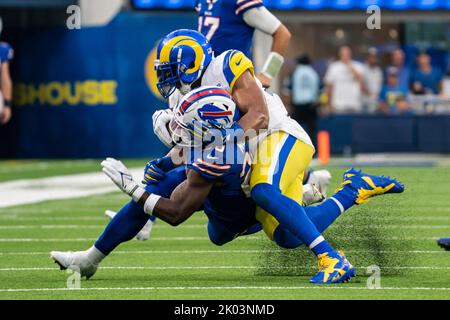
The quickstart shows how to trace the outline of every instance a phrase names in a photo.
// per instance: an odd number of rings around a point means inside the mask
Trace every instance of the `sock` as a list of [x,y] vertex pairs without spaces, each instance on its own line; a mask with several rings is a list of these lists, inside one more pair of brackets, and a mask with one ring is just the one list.
[[105,256],[101,251],[94,246],[92,246],[92,247],[85,251],[87,255],[88,260],[92,263],[97,265],[102,261]]
[[251,195],[254,200],[261,208],[270,213],[276,218],[282,228],[286,228],[288,230],[311,249],[316,255],[327,252],[333,251],[332,247],[327,242],[321,235],[314,224],[307,215],[303,207],[293,200],[281,194],[280,189],[264,182],[253,187]]
[[[134,201],[130,201],[119,211],[109,223],[102,234],[96,242],[94,246],[105,255],[107,255],[121,243],[131,240],[144,226],[151,216],[145,213],[142,207]],[[165,178],[157,183],[149,185],[145,187],[146,191],[168,198],[172,192],[180,183],[186,179],[185,170],[183,166],[167,172]]]
[[309,206],[304,208],[308,216],[313,222],[317,228],[321,233],[327,229],[343,212],[347,210],[354,205],[354,195],[351,191],[346,188],[344,188],[328,199],[322,203],[316,206]]
[[[322,203],[316,206],[312,206],[304,207],[305,212],[309,218],[314,224],[320,233],[324,232],[342,213],[354,205],[354,194],[346,188],[344,188]],[[295,248],[303,244],[304,243],[288,230],[286,228],[278,227],[274,233],[274,240],[281,247],[290,249]]]
[[[314,224],[320,233],[324,232],[342,213],[354,205],[354,200],[355,194],[346,188],[344,188],[322,203],[316,206],[303,207],[307,215]],[[303,242],[285,228],[279,226],[274,233],[274,240],[281,247],[290,249],[295,248],[303,244]]]
[[149,219],[151,222],[155,222],[156,221],[156,217],[152,215],[150,215]]

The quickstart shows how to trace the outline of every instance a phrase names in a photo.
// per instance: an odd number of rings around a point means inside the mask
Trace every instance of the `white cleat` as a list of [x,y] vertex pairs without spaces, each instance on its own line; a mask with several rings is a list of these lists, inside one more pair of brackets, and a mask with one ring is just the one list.
[[98,267],[98,264],[94,264],[88,259],[86,251],[80,251],[74,252],[68,251],[64,252],[58,251],[52,251],[50,254],[51,258],[59,265],[61,270],[69,269],[79,273],[81,277],[91,278],[95,273]]
[[136,236],[136,239],[141,241],[145,241],[149,239],[151,234],[152,229],[154,222],[153,222],[150,220],[148,220],[146,224],[144,226],[138,233]]
[[325,198],[325,197],[314,184],[307,184],[303,186],[303,200],[302,205],[304,206],[308,206],[313,205],[313,204],[322,202]]
[[117,213],[117,212],[109,210],[106,210],[104,214],[106,214],[104,215],[110,219],[113,219],[114,217]]
[[319,170],[311,172],[310,176],[307,182],[307,184],[315,185],[324,197],[326,197],[326,192],[327,188],[331,181],[332,176],[328,170]]
[[[148,220],[146,224],[144,226],[138,233],[136,236],[136,239],[140,241],[145,241],[149,239],[151,234],[152,229],[154,222],[153,222],[150,220]],[[110,219],[114,219],[112,218],[118,213],[110,210],[106,210],[104,214],[106,214],[104,215]]]

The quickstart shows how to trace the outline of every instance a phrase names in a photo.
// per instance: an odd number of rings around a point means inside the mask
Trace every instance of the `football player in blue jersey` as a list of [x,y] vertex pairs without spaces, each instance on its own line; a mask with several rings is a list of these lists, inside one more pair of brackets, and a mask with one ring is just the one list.
[[[272,37],[271,50],[263,65],[262,70],[256,76],[265,88],[270,87],[273,79],[277,76],[284,62],[284,58],[290,42],[291,35],[287,27],[265,7],[262,0],[197,0],[195,8],[198,14],[198,30],[209,40],[215,55],[219,55],[228,50],[233,49],[241,51],[248,57],[252,56],[253,33],[257,30]],[[328,170],[315,170],[310,169],[305,172],[304,182],[304,204],[311,204],[322,201],[326,193],[326,189],[332,177]],[[165,118],[161,117],[160,122]],[[157,126],[161,124],[153,124]]]
[[248,57],[252,56],[251,50],[254,31],[258,30],[271,36],[273,40],[270,54],[265,62],[261,72],[257,76],[264,87],[269,87],[281,68],[284,61],[284,56],[287,50],[291,36],[289,30],[271,13],[265,7],[262,0],[197,0],[195,8],[199,16],[198,25],[198,30],[209,40],[216,56],[228,50],[235,49],[242,52]]
[[[8,123],[10,119],[12,114],[11,110],[12,94],[12,82],[9,69],[9,63],[13,57],[13,50],[9,44],[5,42],[0,42],[0,124],[4,124]],[[0,17],[0,36],[2,31],[2,21]]]
[[[278,74],[284,62],[284,56],[287,50],[291,36],[289,30],[270,12],[266,8],[261,0],[197,0],[195,8],[198,14],[198,31],[202,33],[210,43],[215,55],[218,56],[230,49],[240,50],[247,58],[252,56],[251,51],[253,35],[256,29],[271,36],[273,41],[270,53],[266,60],[260,73],[256,76],[264,87],[270,87],[272,81]],[[303,203],[307,205],[322,201],[326,194],[326,189],[330,182],[331,176],[327,170],[314,171],[309,169],[305,171],[303,182]],[[171,119],[170,110],[157,110],[153,116],[153,124],[154,132],[166,146],[172,147],[172,140],[166,126]],[[143,183],[152,183],[162,175],[165,168],[159,168],[162,164],[157,160],[147,163],[144,174]],[[149,239],[153,224],[156,219],[152,218],[136,236],[137,240],[145,240]],[[110,218],[114,218],[115,212],[109,210],[104,213]]]
[[[156,183],[143,188],[134,182],[129,170],[119,161],[109,158],[102,162],[103,170],[119,188],[133,199],[114,217],[96,243],[89,250],[76,252],[52,252],[51,256],[63,269],[70,268],[79,272],[84,277],[90,278],[95,272],[100,262],[119,244],[132,238],[148,219],[149,215],[153,215],[175,226],[186,220],[196,211],[203,209],[208,218],[208,232],[210,240],[217,245],[222,245],[238,237],[259,232],[263,227],[256,217],[257,205],[244,191],[250,175],[250,157],[245,140],[233,138],[239,137],[243,130],[233,124],[240,119],[240,114],[230,94],[225,90],[215,87],[200,87],[183,98],[175,111],[176,115],[170,126],[174,139],[185,153],[185,165],[176,168],[172,159],[161,159],[165,162],[172,162],[172,172]],[[331,198],[318,206],[305,208],[309,217],[318,228],[323,231],[343,212],[355,204],[363,203],[371,197],[381,194],[403,192],[403,186],[394,179],[368,175],[352,169],[345,173],[341,189]],[[310,281],[316,283],[335,283],[344,281],[355,275],[354,269],[341,253],[336,252],[339,259],[327,256],[321,259],[320,270]],[[279,245],[286,248],[294,248],[304,243],[280,224],[274,241]],[[384,188],[384,192],[371,192],[374,184]],[[201,153],[190,153],[193,149]]]
[[[181,29],[168,34],[158,45],[155,66],[158,78],[157,86],[162,96],[169,99],[169,104],[176,106],[183,96],[199,86],[218,86],[229,92],[234,99],[242,117],[234,124],[247,134],[251,132],[256,133],[260,141],[253,154],[259,161],[253,162],[250,180],[251,196],[258,206],[256,216],[268,237],[273,240],[283,236],[282,230],[288,230],[294,237],[309,247],[317,257],[319,265],[323,265],[322,272],[314,281],[331,281],[326,273],[345,263],[345,258],[330,246],[302,206],[303,199],[302,184],[305,172],[315,151],[310,138],[299,124],[288,116],[286,109],[277,94],[268,94],[255,78],[253,64],[242,52],[235,50],[227,50],[215,58],[208,40],[203,35],[193,30]],[[383,179],[371,181],[365,190],[367,196],[372,196],[389,192],[393,185],[385,189]],[[165,164],[159,163],[159,169],[163,174]]]

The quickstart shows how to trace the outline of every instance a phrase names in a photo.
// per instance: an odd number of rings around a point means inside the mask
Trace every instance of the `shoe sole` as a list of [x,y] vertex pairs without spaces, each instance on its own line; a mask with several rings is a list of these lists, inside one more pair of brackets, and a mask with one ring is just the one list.
[[354,268],[352,268],[348,270],[344,274],[338,281],[330,282],[311,282],[309,283],[318,284],[324,284],[322,285],[329,284],[334,284],[345,283],[350,281],[352,277],[356,277],[356,273]]
[[52,257],[53,261],[54,259],[54,263],[56,263],[60,268],[60,270],[67,270],[67,267],[63,266],[59,261]]
[[[64,271],[68,269],[68,267],[66,267],[63,265],[56,259],[52,257],[50,257],[54,260],[54,264],[55,263],[59,266],[60,270]],[[86,278],[86,280],[89,280],[95,273],[89,276],[81,276]],[[76,272],[75,270],[74,272]]]
[[439,247],[443,248],[445,251],[450,251],[450,245],[442,244],[443,243],[438,243]]

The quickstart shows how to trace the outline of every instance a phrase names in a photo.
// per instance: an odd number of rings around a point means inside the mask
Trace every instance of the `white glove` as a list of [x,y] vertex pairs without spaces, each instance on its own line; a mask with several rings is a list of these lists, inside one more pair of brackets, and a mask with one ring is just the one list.
[[122,162],[117,160],[113,158],[108,158],[101,162],[102,167],[102,171],[118,186],[118,188],[130,196],[136,201],[138,201],[144,193],[146,191],[141,187],[133,180],[133,176],[129,170]]
[[163,144],[170,148],[172,148],[174,145],[171,135],[167,128],[169,123],[173,117],[173,111],[170,109],[166,109],[162,110],[158,110],[154,113],[152,117],[153,123],[153,130]]

